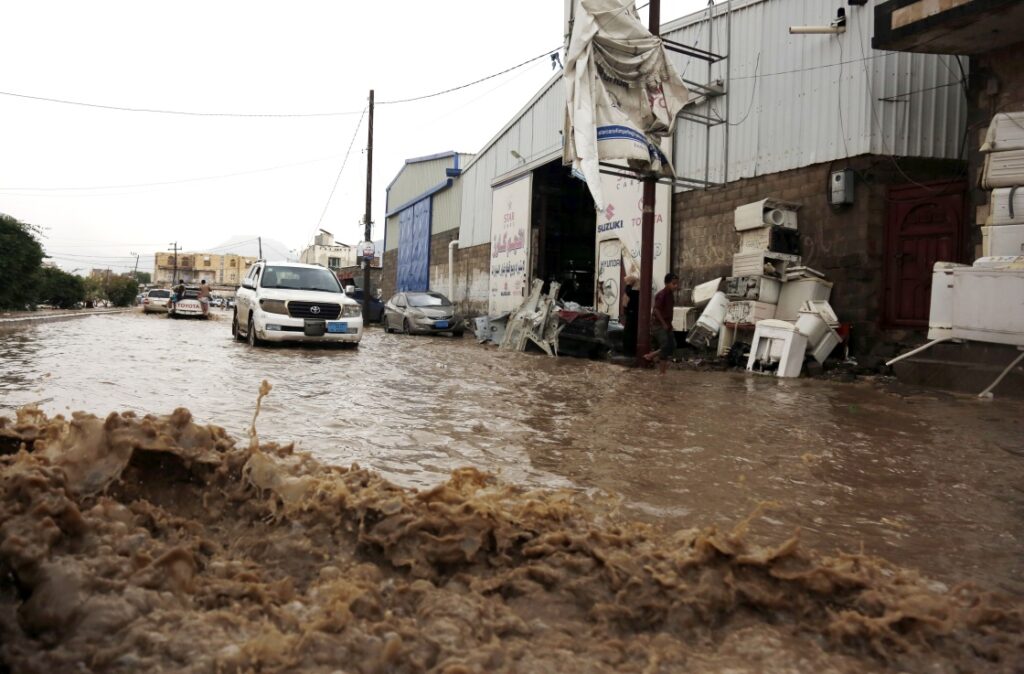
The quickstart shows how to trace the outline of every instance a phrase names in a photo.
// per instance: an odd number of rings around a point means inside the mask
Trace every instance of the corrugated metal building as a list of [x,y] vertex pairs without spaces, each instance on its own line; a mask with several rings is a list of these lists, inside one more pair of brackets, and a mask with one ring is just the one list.
[[[674,53],[672,58],[685,79],[696,84],[718,84],[727,93],[702,98],[703,88],[691,86],[695,100],[678,123],[671,153],[679,176],[714,184],[707,189],[676,189],[671,204],[668,258],[687,288],[718,273],[728,275],[738,239],[731,225],[734,206],[769,196],[800,202],[804,261],[826,273],[836,283],[833,303],[843,319],[854,323],[855,349],[866,353],[884,332],[890,342],[905,336],[893,329],[918,328],[926,321],[932,256],[958,260],[967,254],[962,231],[963,162],[959,161],[964,140],[966,107],[961,86],[967,63],[948,56],[877,51],[871,48],[873,0],[862,6],[844,6],[846,32],[836,35],[791,35],[788,27],[827,24],[836,19],[837,4],[810,0],[735,0],[663,25],[663,37],[728,57],[712,65]],[[493,268],[500,260],[490,250],[503,221],[515,214],[528,227],[526,276],[545,272],[545,243],[552,235],[537,232],[551,207],[541,204],[546,190],[562,196],[569,190],[568,173],[560,163],[565,110],[564,87],[556,75],[463,168],[456,298],[482,312],[495,306]],[[854,170],[857,182],[854,205],[835,209],[825,200],[830,168]],[[509,200],[516,179],[530,177],[526,207]],[[590,224],[592,238],[615,223],[614,214],[601,213]],[[596,286],[600,252],[593,246],[589,277]],[[924,205],[933,226],[916,232],[911,223],[921,221]],[[550,230],[558,230],[557,218],[547,217]]]
[[437,288],[441,277],[447,280],[447,254],[440,256],[431,248],[438,235],[445,236],[450,240],[457,237],[460,220],[461,198],[461,168],[473,155],[450,152],[437,154],[408,160],[387,188],[385,236],[383,265],[385,269],[383,291],[388,296],[397,290],[424,290]]

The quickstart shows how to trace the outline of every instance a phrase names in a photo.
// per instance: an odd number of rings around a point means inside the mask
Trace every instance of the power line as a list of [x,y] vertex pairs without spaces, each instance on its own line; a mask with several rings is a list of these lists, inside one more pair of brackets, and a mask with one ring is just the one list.
[[541,54],[496,73],[487,76],[465,84],[432,93],[414,97],[385,101],[378,101],[375,105],[389,105],[406,103],[418,101],[436,97],[464,89],[500,76],[529,64],[542,58],[549,57],[552,53],[556,52],[561,48],[557,48],[552,50],[548,50]]
[[0,95],[25,99],[113,111],[200,117],[266,118],[307,118],[345,116],[360,114],[356,111],[319,112],[309,113],[246,113],[190,111],[167,109],[132,107],[87,102],[4,91],[0,91]]
[[335,159],[340,155],[333,155],[325,157],[280,165],[224,174],[198,177],[167,181],[118,185],[96,186],[42,187],[0,187],[0,193],[20,191],[47,192],[105,190],[110,189],[126,189],[144,187],[163,186],[227,178],[277,170],[316,163]]
[[[53,97],[33,95],[7,91],[0,91],[0,95],[16,98],[113,111],[173,115],[195,117],[237,118],[317,118],[347,116],[366,113],[364,111],[343,111],[296,113],[246,113],[194,111],[126,106],[80,101]],[[558,51],[560,47],[545,52],[513,66],[492,74],[464,84],[433,93],[412,97],[387,101],[379,101],[377,105],[391,105],[412,102],[431,98],[458,91],[503,75]]]
[[353,134],[345,154],[344,159],[339,169],[329,195],[314,229],[314,233],[321,225],[332,199],[341,176],[347,163],[351,150],[357,136],[367,109],[364,108]]

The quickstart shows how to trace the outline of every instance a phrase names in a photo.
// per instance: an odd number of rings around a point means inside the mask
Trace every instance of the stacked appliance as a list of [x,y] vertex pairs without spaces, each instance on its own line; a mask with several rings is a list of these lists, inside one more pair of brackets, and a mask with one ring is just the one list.
[[[767,198],[735,208],[734,227],[739,235],[739,247],[733,258],[732,275],[698,285],[693,291],[693,305],[704,309],[690,331],[687,340],[692,345],[706,349],[717,343],[717,355],[746,359],[749,370],[787,376],[799,376],[805,355],[809,354],[822,363],[839,341],[838,322],[828,303],[833,285],[820,273],[802,264],[798,223],[799,204],[771,198]],[[749,357],[738,334],[753,331]]]
[[1024,112],[996,113],[989,127],[985,142],[979,150],[985,154],[982,188],[991,190],[987,217],[982,222],[982,257],[1024,255]]

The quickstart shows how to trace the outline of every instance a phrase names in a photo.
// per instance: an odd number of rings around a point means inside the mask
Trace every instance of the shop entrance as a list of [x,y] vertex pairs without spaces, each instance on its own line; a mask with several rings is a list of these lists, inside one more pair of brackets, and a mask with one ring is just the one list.
[[535,277],[545,280],[545,293],[550,282],[556,281],[561,284],[559,300],[576,302],[584,306],[594,306],[595,277],[594,265],[596,248],[595,230],[596,224],[594,202],[585,183],[571,176],[570,169],[557,160],[534,170],[532,214],[533,232],[535,239],[533,266]]

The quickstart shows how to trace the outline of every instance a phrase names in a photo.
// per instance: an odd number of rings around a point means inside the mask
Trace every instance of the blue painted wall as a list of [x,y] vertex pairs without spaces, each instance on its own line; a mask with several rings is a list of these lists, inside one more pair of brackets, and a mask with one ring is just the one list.
[[431,219],[431,198],[427,197],[402,211],[399,215],[399,243],[397,277],[397,291],[426,291],[429,287],[429,270]]

